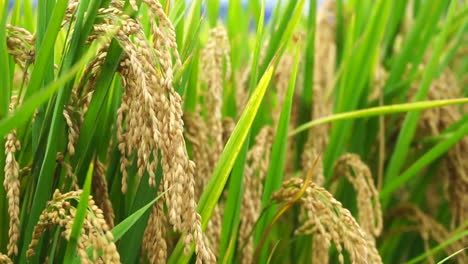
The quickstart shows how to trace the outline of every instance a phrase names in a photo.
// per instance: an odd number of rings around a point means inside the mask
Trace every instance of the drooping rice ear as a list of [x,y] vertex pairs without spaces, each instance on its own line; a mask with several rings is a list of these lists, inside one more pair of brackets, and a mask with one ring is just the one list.
[[[78,240],[78,245],[77,252],[81,259],[82,263],[93,263],[99,259],[106,263],[120,263],[120,257],[114,242],[113,236],[104,218],[103,211],[96,206],[92,197],[90,196],[82,232]],[[27,257],[30,258],[36,254],[35,249],[41,236],[47,228],[54,226],[59,226],[63,228],[62,236],[67,240],[69,239],[73,225],[77,209],[70,203],[69,199],[76,199],[81,196],[82,190],[69,192],[62,194],[56,189],[52,199],[42,213],[37,224],[34,229],[33,236],[27,252]],[[87,249],[92,246],[95,253],[90,257],[87,253]],[[99,258],[96,253],[102,251],[102,254]]]
[[[27,30],[20,27],[14,26],[8,24],[6,27],[6,31],[7,49],[8,54],[12,56],[15,62],[21,69],[23,73],[28,74],[26,70],[27,65],[34,62],[35,56],[35,35],[33,35]],[[25,76],[27,80],[28,76]]]
[[1,253],[0,254],[0,264],[13,264],[13,263],[9,257],[8,256]]
[[5,155],[6,157],[4,170],[5,174],[5,178],[3,184],[5,189],[8,202],[9,228],[8,235],[9,233],[9,241],[7,247],[8,255],[13,256],[18,254],[18,248],[17,244],[19,239],[20,233],[19,227],[20,223],[20,186],[19,173],[20,171],[18,162],[16,161],[15,154],[21,147],[20,142],[16,138],[16,131],[14,130],[7,135],[5,146]]
[[143,242],[143,248],[144,252],[146,252],[149,262],[153,264],[163,264],[167,262],[168,246],[166,240],[166,235],[168,226],[168,222],[164,210],[164,199],[158,199],[153,207],[146,229],[144,233]]
[[360,226],[373,237],[377,237],[381,234],[383,226],[382,214],[379,194],[377,190],[372,176],[370,170],[366,164],[362,162],[359,156],[354,154],[344,154],[339,158],[335,164],[334,175],[334,179],[338,179],[340,177],[344,177],[351,183],[357,194],[358,217]]
[[96,159],[95,166],[93,171],[92,188],[97,206],[102,209],[106,221],[109,227],[112,228],[114,227],[114,220],[115,216],[112,204],[109,198],[109,192],[107,183],[105,175],[105,168],[103,163]]
[[176,44],[174,28],[158,0],[143,0],[156,20],[151,20],[151,31],[152,35],[149,40],[144,34],[142,28],[138,21],[127,16],[122,13],[123,5],[117,1],[112,2],[111,8],[101,10],[106,16],[102,23],[94,27],[95,34],[103,34],[110,28],[118,28],[115,38],[123,49],[123,55],[118,70],[123,88],[122,102],[117,112],[117,132],[118,148],[121,154],[120,167],[122,174],[122,191],[126,193],[128,176],[127,168],[133,161],[134,153],[137,166],[137,177],[141,177],[146,171],[149,175],[149,186],[155,186],[155,174],[159,161],[158,153],[161,153],[160,161],[164,176],[161,183],[163,190],[166,191],[165,200],[168,210],[168,222],[179,232],[186,233],[186,251],[191,248],[191,243],[195,241],[197,260],[207,263],[215,263],[215,258],[206,244],[201,228],[200,215],[196,212],[194,172],[195,166],[188,156],[183,135],[182,100],[179,94],[174,90],[173,83],[175,67],[179,67],[181,63]]
[[[382,263],[381,258],[376,248],[374,240],[366,231],[364,231],[347,209],[343,208],[342,204],[338,201],[326,190],[318,186],[314,183],[310,183],[309,186],[305,186],[305,191],[302,196],[298,201],[303,208],[305,212],[302,216],[302,221],[301,225],[295,232],[295,234],[307,235],[312,234],[318,234],[323,238],[321,243],[326,243],[327,247],[332,241],[338,252],[338,258],[340,263],[344,263],[344,257],[341,251],[346,250],[352,263]],[[293,201],[300,193],[304,183],[301,178],[293,178],[283,182],[281,189],[273,194],[272,199],[278,202],[285,203]]]

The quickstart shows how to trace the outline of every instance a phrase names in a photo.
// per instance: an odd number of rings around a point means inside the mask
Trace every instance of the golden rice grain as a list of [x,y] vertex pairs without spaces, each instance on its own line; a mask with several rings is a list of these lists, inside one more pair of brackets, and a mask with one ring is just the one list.
[[5,145],[5,155],[6,157],[4,170],[5,174],[4,182],[3,182],[5,189],[8,202],[8,214],[10,219],[9,224],[9,242],[7,246],[8,255],[11,256],[19,254],[17,244],[20,234],[19,228],[20,222],[19,216],[20,214],[20,193],[19,166],[17,160],[16,162],[15,154],[21,147],[19,140],[16,139],[16,131],[14,130],[7,135]]
[[25,29],[7,24],[6,29],[7,51],[13,58],[16,64],[25,72],[28,65],[34,62],[35,56],[35,36]]
[[162,153],[160,161],[164,176],[161,183],[165,192],[164,199],[168,209],[168,221],[176,231],[186,233],[185,239],[186,253],[194,242],[198,262],[214,263],[215,258],[205,243],[201,228],[200,217],[196,211],[194,174],[195,164],[188,158],[183,135],[182,106],[182,100],[179,94],[174,90],[173,83],[175,67],[180,67],[181,63],[177,48],[174,28],[164,11],[159,1],[143,0],[156,20],[151,20],[152,43],[146,38],[138,21],[120,13],[122,3],[115,2],[111,8],[104,10],[108,16],[101,24],[94,27],[96,33],[103,34],[110,27],[120,26],[115,38],[123,49],[124,53],[118,69],[124,90],[121,105],[117,112],[117,132],[118,148],[121,154],[122,192],[127,192],[127,167],[132,164],[132,156],[136,153],[137,174],[140,178],[146,171],[149,175],[149,185],[156,186],[155,173],[159,161],[158,152]]
[[370,170],[366,164],[362,162],[359,156],[355,154],[344,154],[339,158],[335,164],[334,176],[336,180],[339,177],[344,176],[353,186],[357,194],[358,217],[360,226],[367,232],[373,236],[378,237],[382,231],[383,225],[381,206],[379,198],[379,194],[374,183]]
[[75,145],[77,140],[78,140],[78,130],[76,122],[73,121],[71,115],[71,110],[69,106],[68,108],[64,109],[63,113],[66,123],[68,127],[68,137],[67,150],[70,156],[73,156],[75,152],[75,148],[74,145]]
[[[93,263],[97,262],[104,263],[120,263],[120,257],[114,243],[114,239],[110,229],[105,220],[102,210],[95,205],[94,200],[90,196],[88,207],[80,237],[78,239],[78,247],[77,251],[82,263]],[[57,189],[53,196],[52,201],[48,202],[47,206],[42,213],[37,224],[34,229],[33,237],[27,252],[28,259],[35,255],[35,249],[40,237],[47,228],[54,226],[61,226],[64,230],[61,235],[66,239],[69,240],[76,213],[76,208],[72,205],[70,200],[78,200],[82,192],[81,190],[69,192],[62,195]],[[86,252],[89,246],[93,246],[93,253],[91,259]]]
[[0,264],[13,264],[13,263],[9,257],[8,256],[1,253],[0,254]]
[[161,199],[159,199],[152,208],[152,211],[144,234],[143,243],[143,248],[147,255],[149,262],[153,264],[162,264],[166,263],[167,257],[168,251],[167,253],[168,248],[166,240],[166,235],[167,231],[166,229],[168,225],[167,218],[164,211],[164,201]]
[[[333,197],[329,192],[313,183],[312,183],[306,187],[304,195],[299,199],[299,203],[306,209],[302,217],[302,225],[294,232],[297,234],[307,235],[308,234],[320,234],[323,239],[320,243],[326,243],[326,248],[332,241],[338,252],[338,258],[340,263],[344,263],[343,248],[347,251],[350,259],[352,263],[383,263],[376,248],[374,240],[362,229],[347,209],[343,208],[342,204]],[[283,182],[281,189],[273,194],[272,198],[279,202],[290,202],[294,200],[301,190],[303,184],[303,180],[299,178],[293,178]]]
[[93,192],[97,206],[102,209],[106,221],[109,227],[112,228],[114,227],[114,220],[115,216],[112,204],[109,198],[109,192],[105,172],[105,168],[103,163],[96,159],[95,163],[94,171],[93,169],[92,188]]

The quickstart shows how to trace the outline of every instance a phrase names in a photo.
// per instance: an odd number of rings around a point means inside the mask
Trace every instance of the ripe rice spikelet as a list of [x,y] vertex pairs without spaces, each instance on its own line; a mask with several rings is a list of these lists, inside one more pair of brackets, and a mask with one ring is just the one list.
[[19,227],[20,223],[19,214],[20,216],[20,196],[19,165],[15,158],[15,154],[21,147],[19,140],[16,139],[16,131],[14,130],[7,135],[5,146],[5,157],[6,157],[4,170],[5,174],[4,182],[3,182],[8,202],[8,214],[10,219],[9,224],[9,242],[7,246],[8,255],[11,256],[19,254],[17,244],[20,233]]
[[[370,235],[362,229],[347,209],[343,208],[342,204],[333,197],[329,192],[312,182],[305,190],[304,195],[299,199],[299,203],[306,209],[301,218],[303,223],[294,233],[305,235],[312,234],[320,234],[323,239],[321,243],[325,243],[328,245],[332,242],[334,243],[338,252],[338,258],[340,263],[344,264],[343,248],[348,252],[351,263],[382,263],[374,242]],[[281,189],[272,195],[272,199],[278,202],[289,202],[293,200],[301,190],[303,184],[303,180],[299,178],[293,178],[283,182]]]
[[114,227],[114,220],[115,216],[111,201],[110,202],[109,193],[106,177],[104,164],[97,159],[96,159],[95,163],[94,171],[93,169],[92,188],[93,192],[97,206],[102,209],[106,221],[109,227],[112,228]]
[[136,153],[137,174],[140,179],[146,171],[149,175],[149,184],[154,187],[156,183],[155,172],[159,162],[158,153],[161,153],[161,165],[164,175],[161,183],[165,192],[164,198],[168,209],[168,222],[179,232],[186,233],[185,240],[185,252],[189,252],[192,242],[194,242],[198,263],[202,262],[211,263],[215,262],[214,255],[205,243],[202,232],[200,215],[196,212],[194,175],[195,165],[188,157],[183,135],[182,100],[179,94],[173,88],[174,65],[179,68],[181,64],[177,48],[174,28],[165,13],[159,1],[144,0],[153,16],[158,21],[151,20],[152,44],[145,36],[139,22],[121,13],[122,2],[113,2],[113,6],[105,11],[110,15],[101,25],[95,26],[95,31],[99,33],[105,33],[108,28],[120,23],[121,25],[115,36],[124,53],[118,69],[124,90],[121,105],[117,112],[117,132],[118,148],[121,154],[122,192],[127,192],[127,169],[132,163],[131,157]]
[[164,212],[164,201],[161,199],[159,199],[152,208],[152,210],[146,229],[144,233],[143,243],[143,247],[144,251],[146,251],[149,262],[153,264],[162,264],[166,263],[168,246],[166,241],[166,237],[168,222],[167,218]]
[[359,156],[355,154],[344,154],[336,161],[335,166],[334,179],[343,176],[352,184],[357,193],[357,197],[358,217],[360,226],[367,232],[373,236],[378,237],[382,231],[383,225],[381,206],[379,198],[379,194],[377,190],[369,168],[366,164],[361,161]]
[[[102,210],[97,207],[90,195],[88,207],[82,231],[78,241],[78,245],[77,252],[81,259],[81,263],[120,263],[120,257],[116,247],[112,233],[104,218]],[[71,204],[72,200],[79,200],[82,190],[74,191],[62,194],[57,190],[54,193],[52,201],[48,202],[47,206],[42,213],[37,224],[34,229],[33,236],[27,252],[27,257],[30,258],[35,254],[35,249],[40,237],[49,227],[56,226],[61,226],[64,230],[61,235],[66,239],[69,240],[77,209]],[[91,260],[86,251],[89,246],[93,246],[93,254]],[[102,250],[102,256],[97,255]]]

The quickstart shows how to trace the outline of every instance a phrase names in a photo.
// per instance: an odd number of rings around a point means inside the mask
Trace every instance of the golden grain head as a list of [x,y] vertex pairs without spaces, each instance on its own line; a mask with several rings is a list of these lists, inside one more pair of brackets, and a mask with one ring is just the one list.
[[382,230],[383,226],[382,214],[379,194],[377,190],[372,176],[370,170],[366,164],[362,162],[359,156],[355,154],[344,154],[339,158],[335,164],[335,169],[334,176],[336,180],[340,177],[345,177],[352,185],[356,191],[357,196],[358,217],[360,226],[371,235],[375,237],[379,236]]
[[[374,240],[359,225],[350,212],[341,205],[329,192],[313,183],[311,183],[305,190],[305,194],[300,198],[299,202],[306,212],[302,216],[302,225],[294,232],[297,234],[319,234],[323,238],[320,242],[329,247],[333,241],[338,253],[338,258],[340,263],[344,263],[344,257],[341,251],[346,250],[352,263],[383,263],[376,248]],[[272,198],[279,202],[290,202],[297,196],[301,189],[303,184],[303,180],[299,178],[292,178],[292,179],[284,181],[281,189],[273,194]]]
[[5,146],[5,155],[6,157],[4,170],[5,174],[4,182],[3,182],[8,202],[9,228],[8,235],[9,233],[9,241],[7,247],[8,255],[13,256],[18,254],[18,250],[17,243],[19,239],[20,232],[19,228],[20,224],[20,186],[19,173],[20,171],[18,162],[16,161],[15,154],[21,147],[20,142],[16,138],[16,131],[14,130],[7,135]]
[[[104,218],[103,211],[96,206],[92,197],[90,197],[87,211],[81,235],[78,240],[78,247],[77,251],[82,263],[93,263],[99,259],[106,263],[120,263],[120,257],[116,247],[112,233]],[[35,249],[41,235],[50,227],[55,226],[59,226],[63,228],[62,236],[67,240],[69,240],[76,213],[76,207],[72,205],[71,200],[78,200],[82,192],[81,190],[73,191],[62,194],[56,189],[52,200],[48,202],[47,206],[42,213],[37,224],[34,229],[33,238],[29,246],[27,253],[28,259],[36,254]],[[93,246],[94,254],[90,257],[87,252],[88,247]]]

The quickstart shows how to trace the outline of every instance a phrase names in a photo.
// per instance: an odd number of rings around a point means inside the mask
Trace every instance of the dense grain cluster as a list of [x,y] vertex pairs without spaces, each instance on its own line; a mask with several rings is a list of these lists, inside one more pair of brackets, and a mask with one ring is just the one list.
[[28,65],[34,62],[35,54],[35,48],[34,44],[35,40],[35,35],[33,35],[28,31],[26,29],[10,25],[7,25],[6,29],[7,31],[7,44],[8,52],[13,58],[16,64],[25,72]]
[[224,138],[225,131],[223,123],[222,109],[223,105],[223,85],[225,80],[230,78],[229,42],[228,42],[226,30],[221,26],[211,30],[208,42],[202,51],[201,62],[201,70],[203,74],[201,76],[201,95],[200,97],[203,102],[203,106],[200,104],[194,113],[187,112],[184,116],[186,123],[186,136],[188,140],[192,145],[192,156],[196,166],[195,174],[197,190],[196,190],[197,196],[200,196],[203,189],[208,182],[223,150],[225,141]]
[[102,209],[106,221],[109,227],[112,228],[114,227],[114,220],[115,216],[113,208],[111,202],[109,198],[109,191],[106,177],[104,164],[97,159],[96,158],[95,163],[94,162],[95,166],[93,172],[92,184],[92,188],[97,206]]
[[[84,223],[78,241],[78,247],[77,251],[82,263],[120,263],[120,257],[116,247],[112,233],[104,218],[103,211],[96,206],[94,200],[90,197]],[[29,258],[36,254],[35,249],[39,239],[46,230],[53,226],[59,226],[63,228],[62,235],[65,239],[69,240],[77,209],[73,204],[73,200],[79,200],[82,190],[74,191],[63,194],[56,190],[53,197],[53,200],[49,202],[46,208],[42,213],[37,224],[34,229],[32,241],[27,252]],[[88,256],[87,250],[90,246],[94,247],[92,256]]]
[[[361,111],[346,121],[350,129],[330,132],[336,121],[314,126],[305,134],[286,135],[297,126],[352,108],[357,110],[418,99],[439,100],[467,97],[468,91],[466,32],[468,21],[465,1],[343,1],[327,0],[306,11],[305,1],[290,1],[262,19],[260,6],[250,1],[245,10],[239,1],[229,1],[226,24],[219,17],[221,7],[197,1],[125,0],[89,1],[57,1],[54,8],[42,0],[34,7],[27,1],[15,1],[2,11],[0,40],[0,87],[0,126],[4,167],[0,175],[5,191],[0,200],[0,263],[8,264],[19,262],[43,263],[62,262],[77,217],[86,169],[92,169],[91,194],[74,255],[83,263],[118,263],[123,262],[148,263],[332,263],[378,264],[426,257],[428,263],[435,263],[448,255],[453,263],[468,263],[466,253],[467,237],[451,240],[467,232],[468,215],[468,138],[458,132],[466,132],[468,105],[453,105],[384,117],[386,110],[370,117]],[[279,124],[287,93],[295,80],[289,124]],[[409,176],[385,180],[384,170],[388,164],[388,171]],[[156,194],[160,198],[142,209],[136,208]],[[265,94],[253,93],[258,83],[265,84]],[[208,182],[216,191],[216,199],[205,192]],[[423,156],[432,163],[421,167],[416,166]],[[429,90],[421,90],[423,80],[431,80]],[[209,196],[197,208],[197,201],[204,193]],[[212,178],[217,165],[226,170]],[[260,20],[265,19],[261,37],[258,30]],[[267,64],[274,71],[261,76]],[[394,167],[400,153],[406,158]],[[291,79],[295,65],[298,71],[296,80]],[[434,69],[427,67],[440,55]],[[272,149],[284,151],[278,155],[271,156]],[[49,19],[62,16],[65,11],[62,22]],[[348,151],[358,153],[335,157]],[[125,238],[143,238],[138,241],[130,241]],[[237,124],[237,135],[230,137]],[[351,205],[348,211],[340,202]]]
[[13,264],[13,263],[9,257],[8,256],[1,253],[0,254],[0,264]]
[[144,235],[143,242],[143,247],[147,255],[149,262],[155,264],[162,264],[166,263],[167,259],[168,251],[167,253],[168,246],[166,241],[166,237],[168,221],[164,211],[164,202],[162,199],[158,199],[153,207]]
[[[321,250],[329,248],[333,242],[338,252],[338,258],[340,263],[344,263],[343,248],[346,250],[352,263],[383,263],[379,255],[373,240],[359,225],[348,210],[342,207],[341,203],[334,198],[329,192],[313,183],[306,187],[304,195],[299,200],[301,206],[305,208],[305,213],[301,216],[303,223],[295,232],[297,234],[319,234],[322,240],[316,242],[322,243]],[[274,193],[272,198],[279,202],[289,202],[295,199],[303,186],[303,180],[299,178],[293,178],[283,182],[282,189]]]
[[202,52],[201,61],[201,69],[202,73],[201,77],[202,83],[206,84],[206,91],[204,91],[204,103],[206,108],[207,118],[207,123],[209,142],[211,149],[210,157],[212,166],[214,166],[219,158],[223,149],[223,127],[222,123],[223,119],[222,115],[223,97],[223,88],[224,81],[230,79],[231,69],[229,55],[230,51],[229,42],[226,29],[220,26],[211,30],[209,40]]
[[9,224],[9,242],[7,248],[9,256],[18,255],[18,249],[17,244],[20,233],[19,226],[20,228],[20,221],[19,217],[20,213],[20,188],[19,171],[20,173],[19,165],[15,157],[15,152],[21,148],[20,141],[16,139],[16,131],[13,131],[8,134],[5,145],[5,155],[6,157],[4,170],[5,174],[4,185],[8,201],[8,214],[10,219]]
[[[223,150],[224,146],[223,133],[223,118],[222,114],[223,100],[223,92],[224,82],[230,79],[231,72],[230,57],[229,58],[230,48],[227,33],[225,27],[219,26],[210,31],[210,36],[208,41],[201,53],[201,83],[206,85],[206,90],[202,91],[206,115],[205,122],[207,138],[202,144],[208,145],[205,150],[207,153],[203,154],[195,152],[193,154],[194,160],[197,165],[197,171],[199,165],[206,164],[201,169],[202,174],[197,174],[197,180],[203,182],[198,185],[204,187],[208,182]],[[215,208],[207,228],[207,235],[210,241],[214,251],[217,255],[221,232],[223,212],[223,202],[219,202]],[[202,161],[199,157],[208,157],[207,161]]]
[[339,158],[335,165],[335,180],[337,177],[344,176],[352,184],[357,194],[357,202],[359,223],[363,230],[364,230],[374,237],[379,237],[383,227],[381,207],[379,198],[379,194],[374,183],[370,170],[366,164],[362,162],[358,155],[352,154],[345,154]]
[[[122,191],[126,192],[128,188],[127,183],[128,174],[127,169],[132,163],[132,155],[136,152],[136,161],[138,169],[137,175],[141,178],[146,171],[149,175],[149,182],[152,187],[156,184],[155,173],[160,161],[164,176],[162,182],[163,190],[166,191],[165,200],[168,207],[168,221],[176,230],[187,234],[185,238],[186,252],[194,241],[199,262],[214,262],[214,257],[210,250],[207,246],[201,230],[200,217],[196,211],[194,180],[195,165],[188,157],[183,136],[182,105],[182,98],[173,88],[174,68],[174,60],[177,67],[181,65],[175,40],[174,28],[159,1],[142,1],[147,4],[151,13],[158,20],[151,23],[152,44],[146,38],[139,22],[123,14],[118,10],[122,3],[114,2],[115,7],[108,10],[109,14],[118,16],[122,26],[117,32],[115,37],[125,53],[120,63],[119,70],[124,90],[121,105],[117,113],[117,132],[118,146],[121,153]],[[96,26],[95,30],[105,32],[114,21],[110,19],[100,27]],[[161,152],[161,159],[159,162],[158,152]]]

